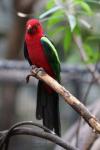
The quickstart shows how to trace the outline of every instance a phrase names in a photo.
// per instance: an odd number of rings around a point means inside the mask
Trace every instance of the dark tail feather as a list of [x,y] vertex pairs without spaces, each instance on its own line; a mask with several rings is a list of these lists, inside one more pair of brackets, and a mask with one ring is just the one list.
[[60,127],[60,123],[59,108],[59,97],[57,93],[55,92],[50,93],[45,89],[44,84],[42,81],[39,81],[38,86],[37,97],[37,101],[36,116],[37,119],[43,119],[43,125],[50,129],[51,130],[52,130],[59,136],[61,135],[60,130],[61,130]]

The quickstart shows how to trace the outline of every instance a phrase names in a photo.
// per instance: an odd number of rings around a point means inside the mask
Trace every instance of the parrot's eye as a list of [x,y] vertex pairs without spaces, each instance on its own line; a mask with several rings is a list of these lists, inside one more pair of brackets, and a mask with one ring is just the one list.
[[36,25],[32,28],[36,30],[37,30],[38,26]]
[[33,26],[35,27],[33,28],[38,29],[39,25],[39,23],[38,23]]

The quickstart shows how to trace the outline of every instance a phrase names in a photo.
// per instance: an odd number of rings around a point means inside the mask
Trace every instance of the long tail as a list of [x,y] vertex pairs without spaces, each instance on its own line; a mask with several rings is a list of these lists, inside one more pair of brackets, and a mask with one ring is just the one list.
[[36,117],[38,120],[43,119],[43,125],[50,129],[51,130],[52,130],[59,136],[61,136],[60,122],[59,109],[59,97],[57,93],[55,92],[50,93],[45,89],[43,84],[45,84],[41,81],[40,80],[38,84],[37,95],[37,104],[36,113]]

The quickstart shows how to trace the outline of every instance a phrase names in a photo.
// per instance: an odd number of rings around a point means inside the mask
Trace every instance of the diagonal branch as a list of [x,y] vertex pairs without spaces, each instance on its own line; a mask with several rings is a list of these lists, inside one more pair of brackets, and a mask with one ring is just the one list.
[[33,69],[31,71],[31,75],[29,75],[29,77],[32,76],[36,77],[37,79],[41,80],[47,84],[49,86],[55,91],[61,95],[65,100],[65,102],[67,102],[73,109],[79,113],[79,115],[83,117],[84,119],[89,125],[93,130],[93,131],[99,133],[100,135],[100,124],[96,118],[95,119],[95,115],[94,117],[83,104],[74,96],[67,90],[62,86],[55,80],[51,77],[44,71],[42,70],[37,72],[38,68]]

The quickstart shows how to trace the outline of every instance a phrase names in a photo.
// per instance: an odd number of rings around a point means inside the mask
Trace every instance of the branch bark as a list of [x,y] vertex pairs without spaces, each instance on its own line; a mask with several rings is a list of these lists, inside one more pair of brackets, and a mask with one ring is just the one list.
[[30,73],[29,77],[32,76],[36,77],[37,79],[41,80],[47,84],[49,86],[55,91],[62,96],[65,100],[65,102],[67,102],[73,109],[79,113],[79,115],[83,117],[84,119],[93,130],[95,132],[100,134],[100,124],[96,118],[96,117],[92,115],[84,105],[74,96],[67,90],[62,86],[55,80],[51,77],[44,71],[42,70],[37,73],[37,69],[39,68],[36,68],[31,70],[31,75]]
[[22,134],[26,135],[30,135],[40,137],[44,139],[50,140],[51,141],[59,145],[60,147],[61,145],[64,149],[69,150],[79,150],[79,149],[72,146],[68,143],[63,141],[64,140],[60,140],[62,139],[57,136],[49,133],[48,133],[41,131],[43,132],[38,131],[28,128],[22,127],[24,128],[16,128],[13,135],[15,134],[16,135],[22,135]]
[[[9,146],[10,139],[12,136],[19,135],[29,135],[39,137],[45,139],[46,139],[53,142],[62,147],[65,149],[70,150],[79,150],[79,149],[75,147],[70,145],[69,143],[64,141],[59,137],[54,134],[53,134],[49,132],[50,130],[43,126],[29,121],[28,122],[24,121],[25,122],[21,122],[14,125],[8,130],[2,131],[0,133],[0,149],[2,150],[4,148],[6,150],[8,150]],[[26,126],[30,126],[28,125],[32,126],[36,126],[43,129],[46,129],[47,132],[45,132],[38,130],[34,129],[31,127],[24,127]]]

